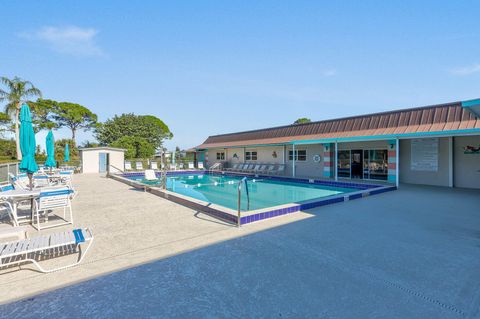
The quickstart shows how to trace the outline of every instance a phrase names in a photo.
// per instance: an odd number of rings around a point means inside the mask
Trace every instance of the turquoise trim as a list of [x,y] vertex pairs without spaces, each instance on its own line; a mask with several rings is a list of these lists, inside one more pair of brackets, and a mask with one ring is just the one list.
[[394,175],[388,175],[388,182],[395,183],[396,181],[396,176]]
[[226,148],[230,149],[243,148],[262,147],[268,147],[283,146],[290,143],[286,142],[288,143],[280,144],[251,144],[239,146],[223,146],[208,148],[203,148],[200,150],[218,149],[222,149]]
[[474,106],[480,105],[480,99],[474,99],[472,100],[462,101],[461,103],[462,107],[464,107],[468,108]]
[[331,142],[363,141],[368,140],[386,140],[404,137],[413,137],[411,138],[429,136],[454,135],[458,135],[480,133],[480,129],[465,129],[463,130],[453,130],[445,131],[425,132],[409,133],[397,134],[379,135],[367,136],[360,136],[341,138],[318,139],[314,140],[300,140],[292,141],[285,144],[311,144]]

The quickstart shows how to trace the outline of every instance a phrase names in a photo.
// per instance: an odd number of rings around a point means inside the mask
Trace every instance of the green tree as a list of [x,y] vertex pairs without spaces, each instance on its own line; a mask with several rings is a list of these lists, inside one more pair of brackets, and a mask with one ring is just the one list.
[[297,124],[310,123],[311,121],[311,119],[307,118],[303,117],[305,118],[300,118],[296,120],[293,124]]
[[34,129],[35,133],[45,129],[49,130],[59,127],[53,120],[53,116],[57,103],[56,101],[43,99],[38,99],[34,102],[28,102],[31,109],[32,117],[32,122]]
[[80,146],[82,148],[89,148],[96,147],[100,146],[100,144],[96,142],[90,141],[86,140],[88,141],[84,141]]
[[21,104],[22,102],[26,101],[28,97],[39,96],[41,97],[41,92],[29,81],[25,81],[18,77],[14,77],[12,80],[6,77],[0,77],[0,83],[4,85],[5,89],[0,89],[0,102],[6,102],[5,109],[5,113],[9,114],[11,118],[15,118],[15,128],[16,144],[17,160],[22,158],[19,141],[19,115]]
[[70,160],[74,160],[79,158],[79,151],[73,139],[61,139],[55,141],[55,159],[59,162],[63,162],[64,157],[65,145],[69,143],[69,148]]
[[10,159],[14,159],[16,154],[16,144],[14,140],[12,139],[9,140],[5,139],[0,139],[0,157],[7,157]]
[[10,118],[7,113],[0,112],[0,136],[2,136],[2,133],[7,130],[8,125],[10,122]]
[[57,128],[65,127],[69,128],[72,133],[72,141],[75,142],[76,132],[78,129],[82,129],[86,131],[96,127],[97,123],[97,115],[92,112],[87,108],[81,105],[73,103],[67,102],[56,102],[54,108],[52,117],[56,122]]
[[157,118],[149,115],[145,116],[141,116],[132,113],[128,114],[123,114],[119,116],[115,115],[113,118],[98,126],[96,130],[96,137],[100,144],[105,145],[110,145],[121,138],[126,136],[142,138],[148,141],[154,149],[160,149],[164,139],[169,139],[173,136],[168,127],[164,122]]
[[124,136],[109,145],[115,147],[122,148],[126,149],[125,156],[130,159],[135,158],[148,158],[154,155],[155,151],[155,147],[148,141],[144,138],[136,136]]

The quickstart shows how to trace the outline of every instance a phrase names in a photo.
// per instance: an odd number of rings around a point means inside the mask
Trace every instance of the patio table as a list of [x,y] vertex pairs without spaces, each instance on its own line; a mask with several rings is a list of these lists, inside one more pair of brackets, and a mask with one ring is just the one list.
[[[31,200],[40,197],[40,189],[27,190],[21,189],[15,189],[7,191],[3,192],[0,192],[0,201],[7,201],[12,204],[14,221],[15,226],[19,226],[20,220],[25,220],[29,218],[27,217],[19,218],[18,213],[18,205],[22,202],[27,200]],[[31,213],[30,219],[31,221],[32,215]]]

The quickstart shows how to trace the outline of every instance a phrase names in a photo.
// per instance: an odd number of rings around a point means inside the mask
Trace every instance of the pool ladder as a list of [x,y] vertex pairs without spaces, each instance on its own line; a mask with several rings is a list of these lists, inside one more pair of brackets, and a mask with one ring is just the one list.
[[243,177],[241,181],[240,180],[237,187],[238,197],[238,203],[237,222],[237,227],[240,227],[241,223],[241,192],[242,184],[245,183],[245,189],[247,197],[247,211],[250,210],[250,201],[248,187],[247,181],[247,177]]

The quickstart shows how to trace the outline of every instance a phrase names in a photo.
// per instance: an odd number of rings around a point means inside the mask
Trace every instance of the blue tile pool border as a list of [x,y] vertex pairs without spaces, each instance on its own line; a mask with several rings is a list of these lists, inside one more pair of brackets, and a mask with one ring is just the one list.
[[[227,172],[210,172],[195,170],[188,171],[168,171],[166,176],[201,174],[219,175],[236,177],[241,176],[299,183],[351,188],[356,190],[351,193],[347,193],[314,199],[297,203],[286,204],[243,213],[248,215],[240,217],[240,225],[243,225],[262,220],[328,205],[361,198],[396,190],[398,187],[391,185],[380,185],[339,181],[321,180],[317,180],[276,176],[245,174],[238,174]],[[144,172],[128,172],[121,174],[110,174],[109,177],[164,198],[193,209],[201,211],[214,217],[233,224],[238,224],[238,216],[233,210],[217,205],[194,199],[190,197],[164,190],[158,187],[144,184],[130,178],[144,176]],[[159,175],[160,171],[155,174]]]

